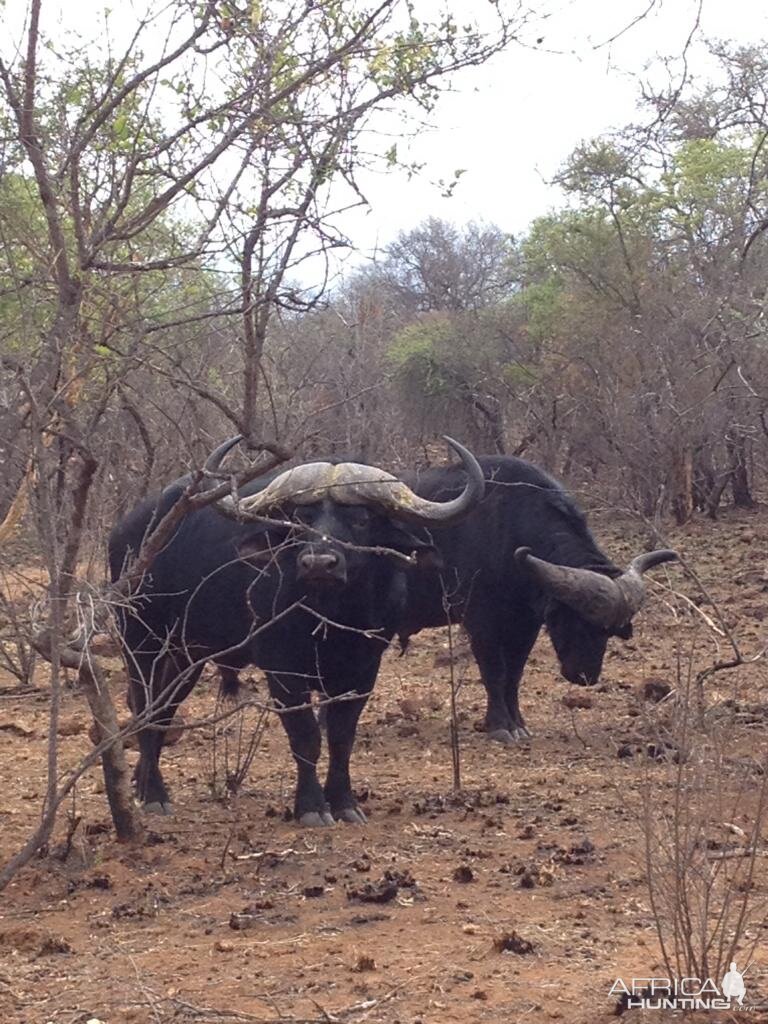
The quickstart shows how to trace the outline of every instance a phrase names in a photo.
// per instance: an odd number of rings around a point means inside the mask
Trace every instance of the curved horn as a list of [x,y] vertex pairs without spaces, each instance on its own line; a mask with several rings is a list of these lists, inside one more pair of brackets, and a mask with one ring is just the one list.
[[[216,475],[226,455],[244,439],[244,435],[238,434],[224,441],[212,451],[202,467],[205,474],[202,485],[202,491],[213,490],[217,486],[212,477]],[[227,495],[215,502],[215,507],[222,513],[229,517],[239,520],[243,518],[240,502],[235,502],[231,495]]]
[[414,524],[441,526],[451,524],[463,518],[482,500],[485,492],[485,480],[481,467],[472,453],[462,445],[451,437],[444,435],[443,439],[460,457],[463,469],[467,475],[467,482],[462,493],[455,498],[445,502],[436,502],[420,497],[405,484],[399,481],[390,488],[385,501],[379,501],[393,516]]
[[557,565],[532,556],[530,548],[522,547],[515,551],[515,559],[546,591],[581,614],[586,620],[605,629],[613,629],[627,624],[637,612],[645,600],[646,590],[641,574],[654,566],[677,558],[676,553],[666,549],[644,554],[634,559],[627,570],[615,579],[591,570]]
[[226,514],[241,519],[261,519],[283,504],[306,505],[327,499],[331,499],[340,504],[369,504],[378,500],[383,501],[393,488],[401,485],[394,476],[374,467],[352,463],[340,463],[316,462],[302,464],[286,470],[271,479],[262,489],[235,502],[228,496],[217,503],[217,507]]
[[261,516],[270,510],[289,502],[295,505],[311,504],[329,497],[335,497],[336,488],[341,491],[349,486],[348,474],[343,471],[355,465],[343,463],[336,465],[324,462],[302,464],[284,471],[275,477],[261,490],[239,501],[239,511],[246,516]]
[[210,474],[216,473],[219,469],[220,465],[224,458],[243,438],[243,434],[239,434],[225,441],[212,451],[206,460],[203,467],[204,472]]
[[[438,526],[453,523],[468,513],[483,498],[485,483],[482,470],[473,455],[454,439],[445,438],[459,455],[468,477],[467,484],[460,495],[446,502],[435,502],[422,498],[394,476],[378,468],[354,463],[333,464],[325,462],[303,464],[285,471],[275,478],[262,490],[240,501],[236,511],[239,516],[258,517],[282,503],[309,504],[329,498],[338,504],[371,506],[382,509],[394,517],[417,524]],[[233,506],[224,498],[220,508],[227,513],[235,511]]]
[[657,565],[667,562],[678,560],[678,554],[674,550],[668,549],[662,549],[647,553],[637,556],[631,563],[628,570],[630,572],[635,572],[640,575]]

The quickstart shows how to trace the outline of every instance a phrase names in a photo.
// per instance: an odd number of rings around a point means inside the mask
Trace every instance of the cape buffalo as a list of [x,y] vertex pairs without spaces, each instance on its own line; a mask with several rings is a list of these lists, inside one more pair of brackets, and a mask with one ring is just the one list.
[[[578,506],[557,482],[532,464],[514,457],[478,457],[486,480],[486,497],[470,516],[433,539],[444,564],[441,574],[413,576],[408,579],[408,599],[398,632],[402,643],[423,628],[463,621],[487,692],[486,730],[491,738],[507,744],[530,736],[519,707],[518,689],[524,666],[542,625],[546,625],[564,677],[573,684],[592,685],[598,681],[607,644],[612,635],[628,640],[632,634],[632,618],[646,597],[642,574],[653,566],[677,558],[674,551],[662,550],[640,555],[622,572],[598,547]],[[448,500],[461,489],[461,474],[457,467],[431,469],[404,477],[418,494],[432,500]]]
[[[406,595],[406,568],[429,562],[434,547],[414,534],[412,527],[444,528],[456,523],[482,499],[485,481],[476,459],[456,441],[445,438],[460,457],[462,468],[455,471],[456,493],[443,503],[424,499],[382,469],[351,463],[309,463],[251,482],[238,496],[190,513],[155,560],[129,607],[117,616],[130,679],[128,700],[135,715],[146,714],[146,724],[138,733],[140,756],[135,775],[138,796],[148,810],[168,812],[170,799],[158,765],[164,729],[198,679],[205,660],[212,659],[231,676],[250,663],[265,669],[272,698],[282,709],[281,717],[298,770],[294,815],[303,825],[329,825],[337,818],[352,822],[366,821],[352,793],[349,764],[358,718],[373,686],[383,652],[401,619]],[[113,530],[109,544],[110,574],[116,580],[152,525],[173,505],[190,479],[176,480],[159,497],[144,502]],[[309,698],[312,689],[332,697],[354,696],[328,703],[327,713],[329,767],[324,789],[316,776],[321,738]],[[239,438],[233,438],[215,451],[205,466],[212,474]]]

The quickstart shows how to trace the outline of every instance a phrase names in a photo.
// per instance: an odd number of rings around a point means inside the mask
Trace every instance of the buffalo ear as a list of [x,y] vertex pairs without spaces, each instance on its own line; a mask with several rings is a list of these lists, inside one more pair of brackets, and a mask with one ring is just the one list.
[[433,544],[423,540],[403,524],[389,521],[388,526],[383,538],[384,545],[403,553],[414,557],[417,570],[441,570],[444,566],[443,556]]

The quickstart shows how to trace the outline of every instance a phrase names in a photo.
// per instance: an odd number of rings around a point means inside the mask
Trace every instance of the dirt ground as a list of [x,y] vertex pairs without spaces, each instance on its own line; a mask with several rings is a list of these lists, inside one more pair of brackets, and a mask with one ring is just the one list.
[[[164,773],[175,797],[175,818],[149,818],[148,843],[138,851],[114,843],[98,767],[85,774],[67,811],[80,817],[66,857],[67,813],[61,814],[52,848],[19,873],[0,898],[0,1024],[65,1024],[185,1021],[373,1022],[415,1024],[548,1021],[590,1024],[614,1019],[617,1000],[609,992],[616,979],[664,975],[645,876],[644,805],[658,828],[672,808],[681,758],[688,766],[713,744],[695,730],[685,741],[664,731],[675,717],[675,693],[659,704],[645,694],[648,680],[669,684],[680,694],[687,676],[730,654],[729,642],[708,626],[716,614],[678,567],[654,572],[655,584],[631,642],[612,641],[599,687],[586,691],[562,681],[545,634],[530,660],[521,698],[534,740],[510,749],[491,744],[478,729],[484,698],[474,662],[458,659],[461,791],[453,791],[449,734],[450,683],[444,630],[419,635],[403,659],[390,651],[358,733],[352,772],[370,824],[302,831],[285,815],[292,798],[293,768],[280,722],[270,718],[243,788],[226,802],[221,798],[223,771],[236,762],[239,729],[256,721],[253,709],[216,727],[191,732],[163,754]],[[722,740],[716,778],[682,794],[689,807],[713,784],[706,840],[716,866],[738,865],[756,814],[768,744],[768,672],[760,661],[712,676],[706,683],[709,728]],[[758,651],[768,632],[768,513],[691,524],[667,537],[694,566],[748,657]],[[47,702],[43,678],[37,695],[17,697],[7,676],[0,681],[0,861],[20,848],[40,813],[46,753]],[[66,693],[60,740],[64,769],[89,750],[87,708],[80,694]],[[756,946],[746,979],[749,999],[768,998],[768,929],[758,921],[748,927],[743,950]],[[648,545],[636,530],[594,518],[595,531],[618,562]],[[212,679],[200,685],[185,709],[187,719],[212,713],[217,689]],[[768,890],[768,860],[756,858],[749,899],[757,908]],[[768,1011],[700,1015],[705,1021],[768,1020]],[[666,1011],[630,1011],[625,1021],[681,1020]],[[121,709],[123,682],[116,662],[112,680]],[[256,671],[244,692],[265,694]],[[690,604],[666,591],[665,579],[693,600]],[[574,694],[588,707],[567,707]]]

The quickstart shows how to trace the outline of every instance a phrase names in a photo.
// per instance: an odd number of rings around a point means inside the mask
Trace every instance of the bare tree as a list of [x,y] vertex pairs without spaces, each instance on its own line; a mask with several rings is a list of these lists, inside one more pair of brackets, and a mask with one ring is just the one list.
[[[290,454],[274,430],[280,420],[268,387],[262,388],[267,330],[276,311],[311,307],[324,291],[326,273],[307,295],[291,280],[300,261],[313,255],[323,261],[343,239],[334,226],[335,210],[361,200],[354,178],[360,158],[359,136],[385,103],[431,108],[443,79],[464,67],[481,63],[508,43],[521,16],[495,8],[481,30],[459,31],[451,13],[420,21],[398,0],[385,0],[365,8],[302,0],[296,4],[190,3],[180,0],[137,16],[131,11],[105,12],[93,39],[72,41],[48,15],[41,0],[30,0],[23,28],[0,43],[0,121],[2,125],[0,207],[0,299],[6,307],[0,356],[3,438],[0,463],[9,471],[1,531],[13,531],[28,501],[37,554],[47,576],[45,621],[39,622],[35,645],[51,664],[48,786],[42,824],[2,876],[4,880],[47,839],[58,807],[78,774],[59,782],[56,738],[63,667],[76,668],[98,724],[105,773],[118,829],[126,839],[138,832],[130,807],[114,710],[89,645],[103,596],[80,569],[100,538],[87,532],[181,461],[197,467],[214,434],[243,432],[255,450],[267,453],[250,475],[268,468]],[[182,498],[149,538],[118,590],[125,600],[183,515],[199,504],[200,472],[194,472]],[[68,643],[73,626],[82,629],[78,649]],[[81,607],[96,607],[83,619]]]

